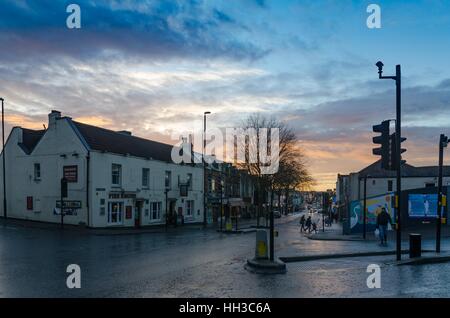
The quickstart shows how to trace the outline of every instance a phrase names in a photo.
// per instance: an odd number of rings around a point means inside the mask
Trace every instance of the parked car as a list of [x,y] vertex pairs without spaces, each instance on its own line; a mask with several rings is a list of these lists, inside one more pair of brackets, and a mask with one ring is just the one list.
[[273,211],[274,218],[281,218],[281,214],[280,211],[276,210]]

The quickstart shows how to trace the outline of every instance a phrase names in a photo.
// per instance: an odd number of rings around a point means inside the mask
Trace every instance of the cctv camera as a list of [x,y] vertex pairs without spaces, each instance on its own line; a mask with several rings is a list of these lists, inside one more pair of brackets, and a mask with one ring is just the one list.
[[379,60],[376,64],[376,65],[378,68],[381,73],[384,65],[381,61],[380,61]]

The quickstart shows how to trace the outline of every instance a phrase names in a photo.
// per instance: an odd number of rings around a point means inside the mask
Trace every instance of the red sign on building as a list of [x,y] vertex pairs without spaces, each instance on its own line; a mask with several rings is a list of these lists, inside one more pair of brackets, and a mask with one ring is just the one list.
[[132,206],[126,206],[126,219],[131,219],[132,217]]
[[78,182],[78,167],[77,165],[74,165],[70,166],[64,166],[63,169],[63,177],[68,181],[66,182],[74,183]]

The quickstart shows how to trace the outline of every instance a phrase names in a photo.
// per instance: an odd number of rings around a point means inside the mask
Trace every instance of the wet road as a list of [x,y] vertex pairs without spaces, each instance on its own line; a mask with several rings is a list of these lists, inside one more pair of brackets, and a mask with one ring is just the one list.
[[[0,226],[0,297],[375,297],[450,296],[448,285],[450,281],[450,264],[442,264],[418,266],[392,266],[393,256],[335,259],[288,264],[288,271],[286,275],[265,276],[248,273],[243,267],[245,260],[254,254],[254,233],[235,235],[220,234],[213,230],[189,229],[164,233],[152,233],[128,235],[97,235],[52,229],[26,228],[8,225]],[[277,226],[280,236],[277,241],[278,256],[352,251],[375,250],[381,248],[372,242],[342,242],[312,241],[299,235],[296,220]],[[380,264],[382,288],[377,290],[366,288],[367,264]],[[81,268],[81,289],[67,289],[66,284],[66,267],[70,264],[78,264]]]

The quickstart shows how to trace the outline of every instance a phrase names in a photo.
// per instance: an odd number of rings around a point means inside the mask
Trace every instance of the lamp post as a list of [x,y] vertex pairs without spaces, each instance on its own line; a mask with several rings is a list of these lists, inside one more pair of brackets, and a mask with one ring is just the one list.
[[439,144],[439,164],[438,187],[438,193],[437,216],[436,239],[436,253],[440,253],[441,247],[441,225],[443,201],[442,186],[443,180],[443,148],[447,147],[448,143],[448,137],[441,133]]
[[202,157],[203,169],[204,177],[203,206],[203,217],[204,215],[203,224],[205,228],[207,224],[206,198],[206,194],[207,190],[206,184],[207,186],[206,165],[205,158],[206,138],[206,116],[212,112],[206,111],[205,111],[203,115],[204,119],[203,126],[203,141],[202,146],[203,144],[202,151]]
[[0,98],[2,106],[2,152],[3,150],[2,161],[3,181],[3,202],[4,214],[4,218],[7,219],[7,211],[6,190],[6,182],[5,155],[5,136],[4,115],[4,99]]
[[383,68],[384,64],[380,61],[375,64],[378,68],[379,79],[390,79],[395,80],[396,86],[396,112],[395,141],[396,153],[397,157],[396,160],[397,168],[396,166],[397,177],[396,200],[395,198],[396,206],[396,223],[397,227],[396,240],[396,256],[398,261],[402,260],[401,259],[401,193],[401,144],[402,140],[401,135],[401,65],[396,65],[396,76],[383,76]]

